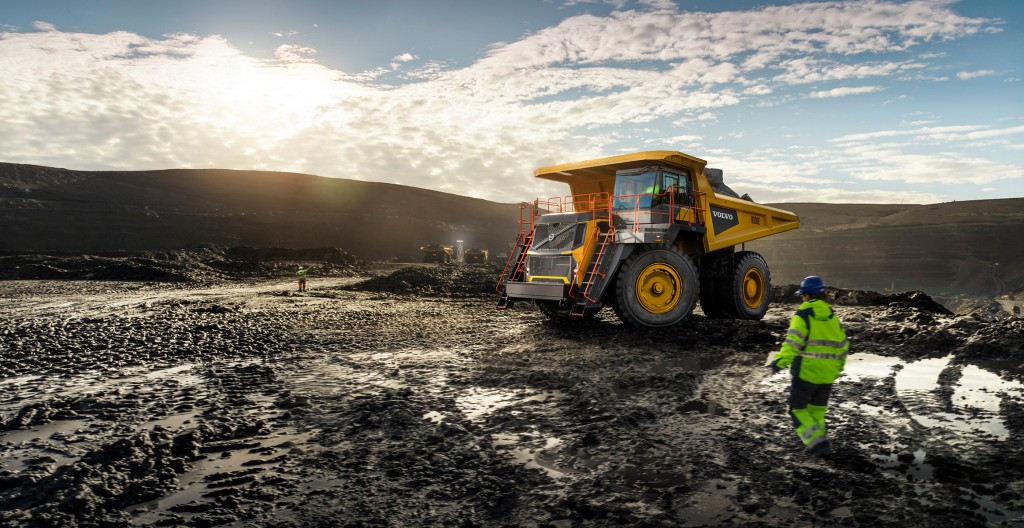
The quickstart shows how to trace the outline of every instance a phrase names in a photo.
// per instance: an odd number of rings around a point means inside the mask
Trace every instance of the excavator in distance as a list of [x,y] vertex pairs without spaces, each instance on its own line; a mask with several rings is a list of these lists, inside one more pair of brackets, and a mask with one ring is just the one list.
[[687,320],[699,302],[705,315],[714,318],[762,319],[770,302],[771,280],[767,261],[757,253],[743,250],[743,243],[800,227],[799,218],[793,213],[729,195],[725,189],[712,187],[705,161],[676,151],[648,151],[538,168],[535,177],[569,184],[571,195],[520,204],[519,234],[497,283],[498,308],[508,308],[518,301],[532,301],[543,315],[555,320],[576,317],[591,317],[608,305],[624,323],[641,328],[667,327]]

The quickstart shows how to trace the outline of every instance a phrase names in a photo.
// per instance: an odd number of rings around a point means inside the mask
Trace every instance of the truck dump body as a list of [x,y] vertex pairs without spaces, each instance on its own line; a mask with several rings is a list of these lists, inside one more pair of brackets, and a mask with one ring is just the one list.
[[605,194],[614,197],[616,175],[619,171],[662,165],[690,171],[694,179],[693,186],[699,194],[695,207],[708,212],[698,222],[709,227],[704,249],[709,252],[767,236],[798,228],[800,219],[791,212],[724,195],[718,195],[704,173],[707,161],[678,152],[670,151],[649,151],[551,166],[537,169],[534,174],[537,178],[566,183],[570,188],[576,212],[592,209],[592,203],[584,198],[594,194]]

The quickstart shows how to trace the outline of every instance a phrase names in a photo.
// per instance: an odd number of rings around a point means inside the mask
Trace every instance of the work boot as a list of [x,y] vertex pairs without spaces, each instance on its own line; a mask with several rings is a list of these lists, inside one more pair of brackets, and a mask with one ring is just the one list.
[[820,458],[824,457],[828,455],[830,451],[830,443],[827,439],[823,441],[814,445],[807,450],[809,455],[813,458]]

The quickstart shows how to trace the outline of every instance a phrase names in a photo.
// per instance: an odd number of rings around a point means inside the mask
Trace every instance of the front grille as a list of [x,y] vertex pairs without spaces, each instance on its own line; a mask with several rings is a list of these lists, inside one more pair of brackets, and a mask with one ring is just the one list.
[[586,224],[579,223],[570,225],[562,224],[539,224],[535,226],[534,241],[531,249],[563,251],[573,249],[576,239],[576,233],[581,230],[585,232]]
[[527,265],[530,277],[539,276],[570,277],[572,262],[572,256],[552,256],[530,255]]

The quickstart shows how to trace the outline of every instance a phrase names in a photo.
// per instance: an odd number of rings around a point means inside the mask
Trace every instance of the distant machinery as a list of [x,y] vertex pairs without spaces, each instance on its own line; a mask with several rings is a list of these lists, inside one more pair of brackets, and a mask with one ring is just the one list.
[[489,260],[489,249],[471,248],[465,252],[465,263],[470,264],[476,264],[487,263]]
[[435,244],[422,246],[420,249],[423,253],[423,262],[428,263],[434,262],[441,263],[448,263],[452,262],[454,258],[453,251],[453,246],[449,245]]

